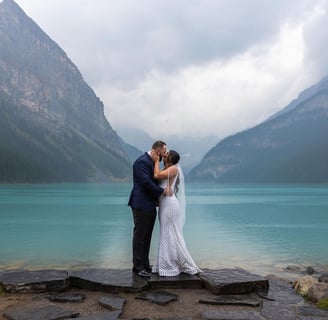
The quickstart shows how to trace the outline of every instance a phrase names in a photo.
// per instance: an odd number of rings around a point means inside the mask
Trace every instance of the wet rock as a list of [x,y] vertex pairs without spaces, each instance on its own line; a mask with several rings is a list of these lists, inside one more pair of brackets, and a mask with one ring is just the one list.
[[71,302],[76,302],[81,303],[87,297],[82,293],[66,292],[68,293],[62,293],[52,296],[49,297],[49,300],[55,302],[64,302],[62,303]]
[[186,318],[172,317],[168,318],[160,318],[160,320],[192,320],[192,318],[187,318],[189,317]]
[[315,302],[317,302],[321,300],[322,299],[328,299],[328,283],[320,282],[318,282],[309,287],[307,294],[307,298],[312,301]]
[[111,269],[84,269],[86,270],[74,271],[70,273],[70,277],[71,285],[77,288],[81,288],[94,291],[101,291],[113,293],[126,292],[139,292],[144,289],[148,287],[147,281],[141,278],[134,275],[131,270]]
[[199,303],[205,304],[216,305],[229,305],[242,306],[259,307],[262,305],[262,301],[256,298],[243,295],[228,295],[226,296],[220,296],[213,298],[209,298],[201,299],[200,298]]
[[242,294],[256,292],[260,292],[264,293],[269,291],[269,284],[268,280],[260,277],[260,276],[252,274],[244,270],[240,269],[223,269],[219,270],[205,270],[200,276],[206,288],[215,294],[225,295],[226,294]]
[[[322,311],[303,299],[294,289],[292,282],[273,276],[264,279],[241,269],[224,269],[222,270],[204,270],[204,273],[198,276],[172,277],[153,277],[149,281],[158,286],[171,286],[175,288],[199,288],[199,282],[205,286],[213,292],[220,292],[213,298],[203,299],[205,303],[239,305],[246,305],[234,308],[236,312],[224,312],[219,306],[215,313],[207,312],[202,313],[203,319],[241,319],[245,320],[252,319],[280,320],[285,319],[314,320],[328,319],[327,311]],[[32,290],[33,286],[37,292],[44,291],[50,291],[32,299],[40,299],[47,300],[51,297],[64,297],[67,292],[57,294],[51,293],[55,288],[61,291],[71,283],[72,287],[103,291],[114,293],[122,292],[145,292],[145,296],[140,295],[139,299],[145,299],[153,303],[165,305],[171,301],[177,301],[177,296],[165,291],[163,296],[157,295],[163,291],[146,292],[152,287],[146,280],[134,276],[130,270],[91,269],[71,272],[67,280],[67,272],[47,270],[49,278],[45,276],[46,272],[28,272],[24,270],[1,272],[0,280],[10,284],[14,283],[20,286],[21,291],[16,288],[16,292],[21,292],[25,289]],[[71,314],[70,310],[60,309],[50,309],[55,306],[41,309],[7,310],[6,318],[12,320],[50,320],[70,318],[76,316],[75,313]],[[99,300],[99,304],[111,310],[111,312],[106,311],[92,315],[78,317],[82,320],[117,320],[121,314],[124,304],[117,295],[107,295]],[[40,288],[42,281],[48,283],[65,279],[67,284],[59,286],[50,285]],[[161,320],[192,320],[177,317],[171,318],[166,318],[163,312]],[[19,281],[26,278],[27,273],[29,278],[28,284]],[[55,315],[48,315],[49,311],[55,311]],[[54,276],[63,276],[63,279],[58,279]],[[9,273],[12,278],[8,283]],[[315,280],[318,285],[319,283],[315,278],[307,276]],[[250,306],[258,309],[250,310]],[[256,304],[262,302],[262,307]],[[323,286],[328,283],[320,282]],[[71,302],[75,299],[73,294]],[[323,269],[322,273],[328,274]],[[315,313],[316,309],[320,313]]]
[[27,292],[49,292],[54,291],[58,292],[67,290],[70,285],[68,273],[66,271],[52,270],[44,270],[34,271],[21,270],[17,271],[4,272],[2,275],[2,283],[6,291],[10,293]]
[[300,266],[292,265],[290,265],[286,267],[287,270],[291,272],[298,273],[300,273],[302,270]]
[[126,299],[116,296],[105,296],[107,297],[102,297],[99,301],[99,305],[103,306],[104,307],[113,311],[114,310],[123,310],[124,306],[126,302]]
[[[302,316],[307,317],[307,319],[315,319],[312,317],[319,317],[322,319],[328,319],[328,311],[322,310],[314,307],[308,306],[298,306],[297,309],[297,313]],[[324,317],[326,318],[321,318]]]
[[69,310],[56,306],[51,305],[41,308],[22,309],[16,310],[8,311],[4,313],[4,317],[10,320],[32,320],[30,319],[37,320],[55,320],[73,318],[79,316],[79,312]]
[[270,296],[274,300],[263,300],[263,305],[260,314],[266,318],[264,319],[271,320],[295,319],[295,306],[298,304],[303,303],[303,298],[294,291],[292,284],[286,281],[278,279],[270,279]]
[[319,282],[321,282],[328,283],[328,273],[326,273],[322,274],[319,278]]
[[306,273],[310,275],[314,274],[315,272],[314,268],[310,266],[309,265],[306,269]]
[[78,320],[117,320],[119,317],[121,313],[121,311],[119,310],[117,311],[100,313],[92,315],[86,316],[78,317]]
[[276,301],[272,302],[268,301],[263,301],[263,306],[260,312],[261,315],[267,320],[283,320],[287,319],[296,320],[302,320],[300,319],[295,318],[295,306],[287,303],[281,303]]
[[154,289],[157,288],[180,288],[197,289],[202,288],[202,281],[199,276],[195,275],[191,275],[185,274],[182,273],[177,276],[171,277],[166,277],[160,276],[157,274],[152,274],[152,278],[148,280],[149,287]]
[[147,300],[151,302],[157,304],[162,305],[164,306],[173,301],[177,301],[177,295],[171,293],[166,291],[158,291],[156,292],[144,292],[137,295],[136,298],[137,299]]
[[261,315],[256,312],[248,311],[204,311],[201,315],[201,319],[216,320],[266,320]]

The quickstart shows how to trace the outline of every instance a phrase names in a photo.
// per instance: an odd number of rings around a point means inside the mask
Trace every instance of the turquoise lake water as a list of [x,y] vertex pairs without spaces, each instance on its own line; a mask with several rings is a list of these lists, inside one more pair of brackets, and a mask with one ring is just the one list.
[[[202,268],[222,268],[240,267],[263,275],[284,270],[288,265],[317,266],[328,266],[328,185],[219,185],[191,184],[186,186],[187,198],[187,214],[184,233],[187,246],[196,263]],[[131,268],[132,213],[127,204],[131,184],[61,184],[59,185],[0,185],[0,270],[11,268],[24,268],[35,269],[52,267],[58,268],[96,267],[115,268]],[[155,258],[158,241],[158,224],[156,224],[152,242],[151,259]]]

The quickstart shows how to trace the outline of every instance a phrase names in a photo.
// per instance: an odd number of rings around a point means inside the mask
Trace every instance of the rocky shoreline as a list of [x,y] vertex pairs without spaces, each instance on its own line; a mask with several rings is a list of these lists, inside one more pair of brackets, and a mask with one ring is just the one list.
[[[242,269],[234,269],[206,270],[201,274],[194,276],[180,274],[176,277],[160,277],[154,273],[149,281],[134,276],[130,270],[112,269],[84,269],[71,271],[57,270],[38,270],[34,271],[22,270],[5,271],[0,273],[0,319],[25,320],[50,320],[76,318],[83,319],[198,319],[235,319],[239,320],[256,319],[268,320],[297,319],[303,320],[328,319],[328,311],[317,308],[315,303],[304,298],[308,298],[309,288],[315,285],[323,292],[322,288],[328,285],[326,277],[319,282],[320,275],[304,275],[296,282],[271,276],[263,277],[253,274]],[[311,278],[312,282],[302,281]],[[306,287],[303,283],[310,284]]]

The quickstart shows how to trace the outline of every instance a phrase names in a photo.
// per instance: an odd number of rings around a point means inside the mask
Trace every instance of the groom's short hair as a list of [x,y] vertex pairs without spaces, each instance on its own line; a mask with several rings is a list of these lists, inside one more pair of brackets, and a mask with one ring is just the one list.
[[152,146],[152,150],[153,148],[154,150],[160,148],[164,148],[162,147],[166,146],[166,143],[162,141],[158,140],[159,141],[155,141]]

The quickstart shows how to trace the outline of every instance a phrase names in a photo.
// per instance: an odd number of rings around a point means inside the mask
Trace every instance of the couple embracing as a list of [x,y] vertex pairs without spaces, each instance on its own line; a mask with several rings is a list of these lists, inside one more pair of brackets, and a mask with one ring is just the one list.
[[[176,276],[181,273],[194,274],[201,272],[194,262],[187,249],[185,243],[183,236],[183,226],[185,218],[185,201],[184,178],[180,165],[178,164],[180,157],[176,151],[172,150],[168,151],[166,147],[166,143],[162,141],[154,142],[150,151],[146,152],[137,159],[133,165],[133,188],[130,195],[129,204],[132,210],[134,223],[133,236],[133,272],[139,276],[145,278],[150,278],[152,273],[157,273],[161,276]],[[157,258],[153,267],[150,266],[149,255],[152,234],[157,212],[156,206],[159,206],[160,238]],[[164,167],[161,171],[160,164],[163,159]]]

